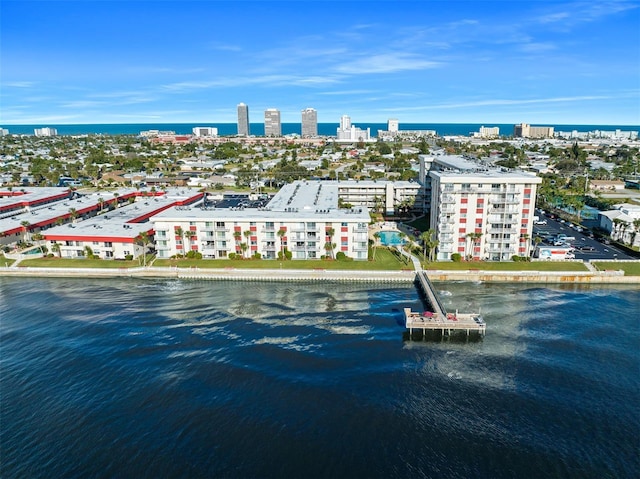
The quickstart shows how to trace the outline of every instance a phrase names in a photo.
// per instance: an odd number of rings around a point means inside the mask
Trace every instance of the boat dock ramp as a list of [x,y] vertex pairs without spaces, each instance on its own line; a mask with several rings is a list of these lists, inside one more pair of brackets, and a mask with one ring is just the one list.
[[479,313],[448,313],[424,271],[419,271],[417,274],[417,281],[427,300],[434,311],[415,312],[408,308],[404,308],[406,328],[409,330],[409,337],[412,337],[414,330],[422,331],[423,336],[428,331],[440,331],[443,336],[452,334],[452,332],[461,331],[465,331],[467,336],[474,332],[484,336],[486,329],[486,324]]

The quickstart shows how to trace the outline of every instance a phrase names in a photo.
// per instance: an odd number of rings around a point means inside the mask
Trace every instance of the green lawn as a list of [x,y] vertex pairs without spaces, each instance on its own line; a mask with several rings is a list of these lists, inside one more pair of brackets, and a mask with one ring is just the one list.
[[311,270],[315,269],[348,270],[390,270],[413,269],[413,266],[398,260],[395,255],[385,248],[378,248],[375,261],[351,261],[317,260],[296,261],[292,260],[283,261],[275,260],[252,260],[248,259],[238,260],[225,260],[221,259],[211,260],[192,260],[188,259],[172,260],[157,259],[152,266],[165,266],[212,268],[261,269],[298,269]]
[[591,263],[600,271],[611,270],[623,270],[626,276],[640,276],[640,262],[635,262],[631,263],[625,262],[608,262],[600,261],[596,262],[592,261]]
[[71,259],[54,257],[52,258],[41,258],[22,260],[18,266],[19,267],[40,267],[63,268],[102,268],[107,269],[111,268],[115,269],[120,268],[132,268],[139,267],[141,263],[137,260],[128,261],[114,260],[88,259]]
[[0,258],[0,266],[11,266],[14,262],[15,260],[7,258],[3,255],[1,255]]
[[446,270],[470,270],[493,271],[589,271],[582,262],[474,262],[468,261],[466,262],[441,262],[427,263],[423,264],[423,269]]
[[414,220],[406,222],[404,223],[415,228],[419,230],[420,231],[427,231],[429,226],[429,218],[426,216],[423,216],[419,217]]

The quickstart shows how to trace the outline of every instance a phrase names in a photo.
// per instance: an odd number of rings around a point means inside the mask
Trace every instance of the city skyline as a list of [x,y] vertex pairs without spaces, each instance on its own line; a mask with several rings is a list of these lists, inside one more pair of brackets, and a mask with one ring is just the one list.
[[274,107],[281,111],[281,123],[299,123],[302,109],[312,104],[319,123],[335,122],[345,113],[362,123],[386,123],[389,118],[400,118],[401,123],[462,123],[599,124],[640,125],[640,93],[638,87],[640,57],[639,4],[631,1],[575,2],[332,2],[305,2],[292,9],[292,2],[207,1],[175,2],[36,2],[3,1],[0,31],[2,67],[0,81],[0,124],[145,123],[197,122],[238,123],[237,105],[242,102],[258,113]]

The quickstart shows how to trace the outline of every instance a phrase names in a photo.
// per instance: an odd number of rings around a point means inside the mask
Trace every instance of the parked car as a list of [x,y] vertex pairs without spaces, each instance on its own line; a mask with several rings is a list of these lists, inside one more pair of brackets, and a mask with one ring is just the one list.
[[580,246],[582,247],[578,247],[577,249],[582,252],[592,252],[596,251],[596,248],[592,246]]
[[535,223],[533,224],[538,225],[547,225],[547,220],[545,219],[540,219],[533,222]]

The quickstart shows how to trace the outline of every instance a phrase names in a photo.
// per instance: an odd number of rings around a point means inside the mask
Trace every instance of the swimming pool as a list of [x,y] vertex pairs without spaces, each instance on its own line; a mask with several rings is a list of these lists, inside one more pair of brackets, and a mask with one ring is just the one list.
[[379,233],[380,239],[380,243],[384,246],[395,246],[404,244],[405,240],[400,237],[401,232],[397,231],[380,231]]

